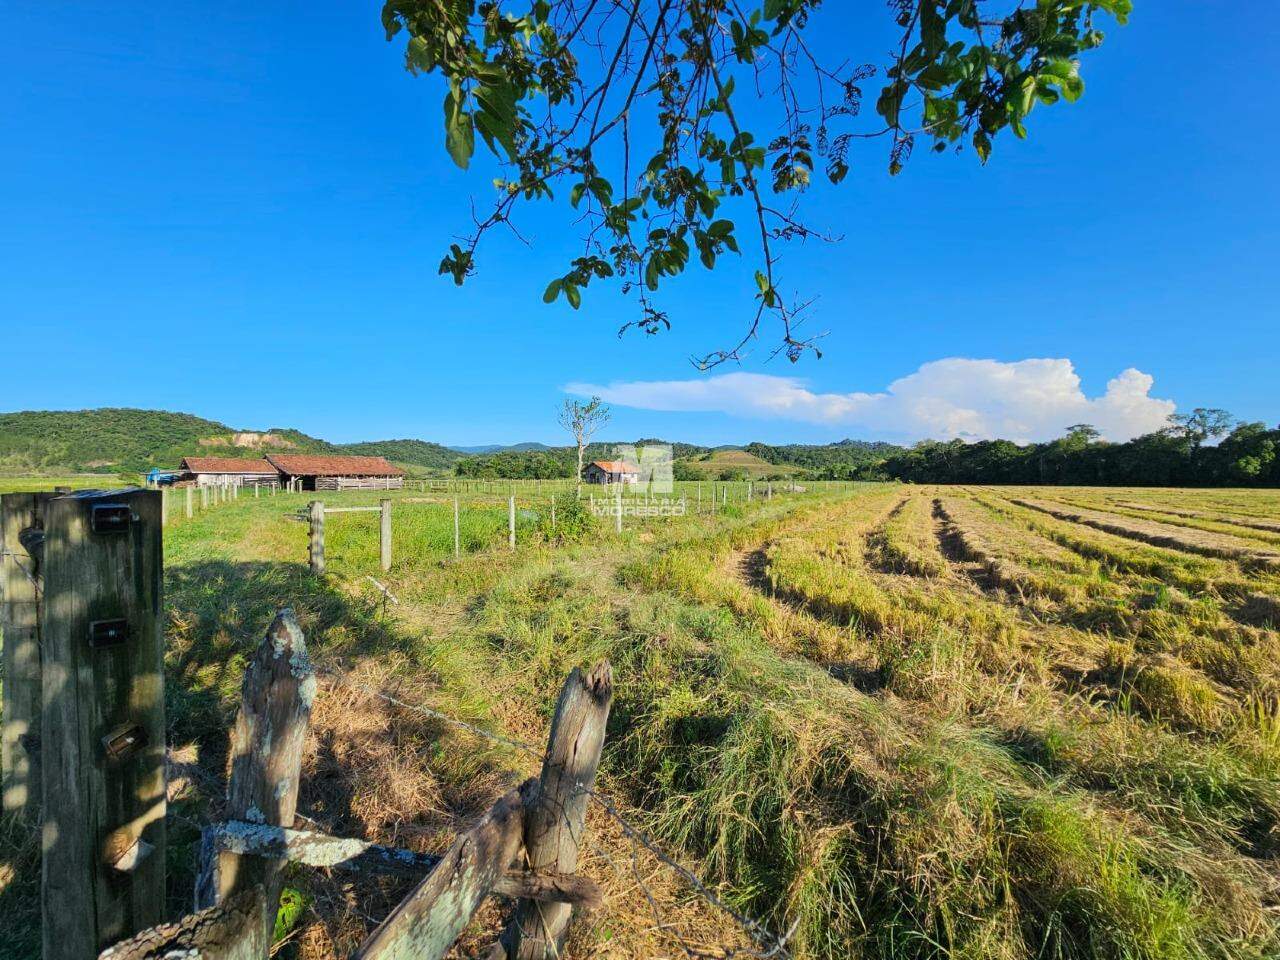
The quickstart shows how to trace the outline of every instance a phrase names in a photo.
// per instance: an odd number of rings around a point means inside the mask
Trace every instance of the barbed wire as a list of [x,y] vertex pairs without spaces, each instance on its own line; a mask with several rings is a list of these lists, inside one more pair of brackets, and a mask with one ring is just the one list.
[[[714,954],[689,946],[679,934],[674,934],[686,956],[693,958],[714,958],[720,960],[736,957],[752,957],[761,960],[790,960],[787,946],[798,927],[798,919],[784,935],[776,936],[761,922],[741,912],[727,903],[698,875],[665,852],[654,839],[620,813],[615,802],[599,790],[580,787],[580,791],[619,826],[632,843],[644,848],[690,887],[694,893],[734,921],[761,949],[752,951],[727,946]],[[348,674],[325,664],[315,664],[316,670],[342,684],[411,712],[420,714],[469,732],[491,742],[515,749],[541,761],[546,751],[420,704],[409,703],[368,684],[351,679]],[[663,922],[660,909],[648,886],[639,875],[638,863],[633,863],[633,873],[654,914],[657,927],[664,930],[670,925]],[[604,848],[599,850],[618,872],[617,864]]]

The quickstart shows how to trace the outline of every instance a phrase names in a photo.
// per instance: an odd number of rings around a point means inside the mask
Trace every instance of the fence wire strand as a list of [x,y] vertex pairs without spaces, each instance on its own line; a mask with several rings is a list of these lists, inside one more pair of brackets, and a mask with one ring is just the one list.
[[[624,834],[632,843],[632,872],[654,915],[656,929],[675,940],[686,957],[702,960],[726,960],[736,957],[749,957],[761,960],[791,960],[787,945],[796,932],[798,921],[782,936],[776,936],[761,922],[734,908],[717,895],[701,877],[665,852],[655,840],[621,814],[614,802],[600,790],[579,788],[602,812],[619,825]],[[691,944],[661,916],[661,909],[639,871],[638,850],[642,846],[664,866],[682,880],[696,895],[734,921],[759,949],[724,947],[712,953]],[[488,741],[520,751],[540,761],[544,759],[546,751],[426,706],[407,702],[368,684],[351,679],[343,670],[317,663],[314,669],[339,683],[404,709],[467,731]],[[603,847],[599,848],[616,872],[620,872],[618,865]]]

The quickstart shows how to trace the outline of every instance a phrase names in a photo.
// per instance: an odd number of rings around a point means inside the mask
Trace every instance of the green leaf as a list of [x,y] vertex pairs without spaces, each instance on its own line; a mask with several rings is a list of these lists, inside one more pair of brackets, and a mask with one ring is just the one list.
[[461,110],[456,93],[452,90],[445,96],[444,107],[447,150],[457,166],[463,169],[467,169],[471,157],[474,153],[474,128],[470,114]]
[[581,293],[577,286],[570,284],[565,284],[563,288],[567,299],[572,308],[576,310],[580,307],[581,301]]
[[564,287],[564,283],[562,279],[554,279],[547,286],[543,296],[543,302],[547,304],[553,303],[557,298]]

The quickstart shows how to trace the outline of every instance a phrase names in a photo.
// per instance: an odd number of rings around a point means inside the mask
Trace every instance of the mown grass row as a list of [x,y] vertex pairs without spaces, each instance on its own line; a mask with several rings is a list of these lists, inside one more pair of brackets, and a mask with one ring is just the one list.
[[[821,945],[833,928],[856,944],[894,956],[1261,956],[1275,946],[1275,932],[1263,906],[1259,870],[1238,850],[1242,829],[1261,810],[1280,811],[1275,790],[1229,753],[1203,748],[1129,717],[1111,718],[1087,703],[1065,713],[1048,690],[1010,702],[1006,690],[975,681],[966,721],[951,702],[938,712],[925,684],[908,685],[912,707],[890,696],[855,697],[859,723],[875,731],[872,746],[835,709],[778,735],[776,721],[737,740],[708,749],[705,774],[691,781],[683,764],[664,782],[697,798],[670,810],[670,829],[723,856],[740,871],[752,857],[746,824],[779,823],[762,838],[769,848],[795,851],[781,868],[789,890],[808,890],[814,880],[799,868],[800,822],[833,839],[815,855],[826,871],[816,885],[823,890],[856,890],[861,930],[840,929],[840,909],[810,932],[808,942]],[[771,531],[770,576],[791,542],[814,545],[793,588],[803,593],[819,565],[841,566],[858,551],[848,535],[884,505],[864,504],[835,512],[830,541],[819,539],[821,525],[801,524],[784,538]],[[729,542],[665,554],[661,582],[709,599],[716,591],[716,552],[734,549]],[[840,744],[840,750],[807,764],[777,751],[790,741]],[[920,662],[937,664],[937,632],[900,637],[923,650]],[[1138,830],[1112,804],[1123,798],[1153,817]],[[817,612],[834,610],[838,574],[828,571]],[[747,789],[737,758],[742,753],[741,769],[782,771]],[[870,620],[846,592],[840,613],[852,612],[855,626]],[[1188,843],[1199,834],[1213,855],[1186,856]],[[848,686],[823,695],[823,703],[840,704],[852,696]],[[791,904],[793,916],[810,917],[799,902]],[[665,764],[673,764],[669,740],[662,749]],[[1080,733],[1098,726],[1106,736]],[[914,865],[904,883],[903,863]]]

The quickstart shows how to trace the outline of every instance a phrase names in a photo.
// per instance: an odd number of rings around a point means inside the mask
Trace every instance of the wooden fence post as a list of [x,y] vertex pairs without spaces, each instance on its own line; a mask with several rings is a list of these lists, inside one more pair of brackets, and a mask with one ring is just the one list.
[[165,741],[162,612],[162,541],[159,492],[136,489],[120,491],[86,491],[46,501],[40,637],[43,645],[42,760],[43,806],[42,927],[44,960],[80,960],[161,920],[165,899]]
[[448,953],[482,901],[488,895],[518,853],[528,814],[527,806],[537,787],[532,779],[499,800],[473,829],[458,837],[435,869],[397,906],[352,955],[352,960],[437,960]]
[[513,552],[516,547],[516,527],[515,504],[515,498],[513,494],[509,499],[509,547]]
[[167,526],[169,491],[167,487],[159,487],[161,502],[161,510],[160,512],[161,526]]
[[380,561],[381,569],[385,572],[390,571],[392,562],[392,550],[391,501],[383,498],[380,502]]
[[460,558],[460,531],[459,508],[459,498],[455,495],[453,504],[454,548],[455,561]]
[[38,812],[41,795],[40,740],[42,692],[39,609],[40,585],[44,535],[43,524],[44,505],[51,495],[39,493],[11,493],[0,497],[0,628],[3,632],[3,727],[0,745],[3,773],[3,809],[7,812],[22,812],[34,820]]
[[325,568],[324,539],[324,506],[322,501],[315,500],[310,502],[309,525],[309,565],[312,573],[323,573]]
[[174,960],[178,958],[202,958],[206,960],[262,960],[269,954],[270,942],[260,922],[264,890],[259,886],[231,897],[225,902],[183,917],[180,921],[160,925],[143,931],[133,938],[110,947],[99,955],[99,960]]
[[208,508],[208,487],[204,485],[200,485],[201,499],[201,507],[203,511]]
[[554,497],[553,497],[550,504],[550,519],[552,532],[554,533],[556,529],[556,505]]
[[[593,789],[605,736],[605,730],[613,695],[612,670],[608,661],[602,661],[586,674],[576,667],[563,684],[553,719],[537,797],[525,818],[524,843],[529,870],[570,876],[576,870],[579,848],[583,838],[589,793]],[[572,908],[567,904],[520,900],[508,931],[509,955],[516,960],[554,960],[563,956],[563,948]]]
[[260,496],[260,484],[256,482],[254,484],[254,498],[259,500]]
[[621,494],[622,484],[618,482],[615,486],[615,532],[620,534],[623,528],[622,517],[622,496]]
[[189,486],[185,488],[185,515],[186,519],[191,519],[193,516],[193,488]]
[[[294,824],[302,756],[316,684],[304,637],[290,608],[278,612],[244,673],[241,706],[230,739],[230,772],[226,806],[227,818],[286,828]],[[201,862],[196,884],[195,907],[198,911],[223,903],[236,894],[260,887],[258,918],[265,944],[269,945],[279,899],[283,861],[264,857],[244,857],[216,848],[208,832],[201,844]]]

